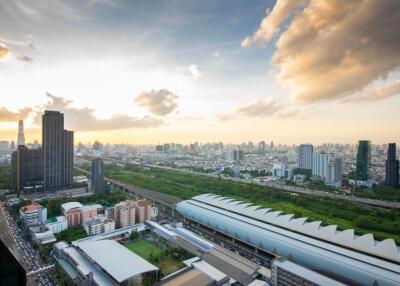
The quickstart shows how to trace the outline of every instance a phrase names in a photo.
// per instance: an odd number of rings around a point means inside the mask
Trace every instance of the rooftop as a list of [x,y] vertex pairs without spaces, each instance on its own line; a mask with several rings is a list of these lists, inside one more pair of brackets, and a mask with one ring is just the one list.
[[68,202],[63,204],[62,203],[61,208],[62,208],[64,212],[69,210],[73,208],[81,208],[82,206],[82,204],[78,202]]
[[41,205],[33,203],[33,204],[28,205],[21,207],[21,209],[24,213],[28,213],[35,212],[39,209],[40,206],[41,208]]
[[[145,273],[158,270],[158,268],[148,262],[113,240],[102,240],[98,241],[84,241],[76,245],[80,249],[97,264],[113,277],[117,281],[120,283],[134,276]],[[109,255],[111,253],[114,255]]]

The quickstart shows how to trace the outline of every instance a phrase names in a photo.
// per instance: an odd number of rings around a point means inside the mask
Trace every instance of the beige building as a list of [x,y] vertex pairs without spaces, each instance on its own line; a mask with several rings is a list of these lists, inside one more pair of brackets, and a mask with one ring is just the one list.
[[147,220],[151,220],[152,211],[152,207],[151,206],[147,201],[146,199],[142,199],[135,202],[135,203],[136,223],[142,223]]
[[114,206],[114,216],[115,224],[116,228],[121,228],[136,224],[135,215],[135,202],[130,200],[126,200],[119,203]]

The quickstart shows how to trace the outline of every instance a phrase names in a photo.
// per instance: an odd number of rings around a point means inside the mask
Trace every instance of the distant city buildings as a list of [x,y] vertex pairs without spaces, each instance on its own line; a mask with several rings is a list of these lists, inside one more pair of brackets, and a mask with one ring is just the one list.
[[313,145],[309,144],[301,144],[298,149],[298,167],[301,169],[308,170],[312,170],[313,156],[312,158],[313,152]]
[[397,160],[396,151],[396,144],[394,143],[390,143],[389,142],[387,151],[386,170],[386,176],[385,181],[386,185],[397,188],[398,186],[399,188],[399,160]]
[[43,184],[46,191],[56,190],[62,188],[71,184],[73,176],[73,132],[71,131],[64,130],[64,115],[57,111],[49,111],[47,109],[42,117],[42,144],[44,176],[44,180]]
[[356,163],[356,180],[361,181],[367,181],[371,178],[370,174],[371,160],[371,142],[366,140],[360,140],[357,148]]

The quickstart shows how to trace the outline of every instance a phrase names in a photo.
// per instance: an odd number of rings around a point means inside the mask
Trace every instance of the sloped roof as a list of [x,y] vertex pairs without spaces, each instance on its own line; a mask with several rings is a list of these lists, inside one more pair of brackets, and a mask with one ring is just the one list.
[[283,214],[279,211],[271,211],[271,209],[266,209],[242,202],[229,199],[228,198],[212,194],[202,194],[192,198],[192,200],[200,202],[243,215],[260,221],[279,226],[299,232],[321,239],[348,247],[368,252],[379,256],[392,258],[400,262],[400,250],[393,239],[386,239],[382,241],[378,241],[374,240],[373,234],[367,234],[360,236],[354,235],[354,229],[349,229],[342,231],[337,230],[337,225],[321,226],[322,221],[314,221],[308,222],[306,218],[295,218],[293,214]]
[[153,265],[120,244],[113,240],[101,240],[97,241],[84,241],[76,245],[97,264],[113,277],[114,279],[120,283],[134,276],[152,271],[156,271],[159,269]]
[[64,212],[69,210],[73,208],[81,208],[82,206],[82,204],[78,202],[68,202],[63,204],[62,203],[61,208],[62,208]]

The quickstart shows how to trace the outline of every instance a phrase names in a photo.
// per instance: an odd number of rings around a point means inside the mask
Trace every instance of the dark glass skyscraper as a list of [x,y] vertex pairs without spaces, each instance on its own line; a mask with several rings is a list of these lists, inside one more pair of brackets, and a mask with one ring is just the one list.
[[356,161],[356,179],[359,180],[366,181],[371,178],[370,177],[371,155],[371,142],[366,140],[360,140],[358,146]]
[[44,179],[43,186],[46,191],[59,189],[72,183],[73,159],[73,132],[71,131],[64,130],[64,115],[57,111],[47,111],[47,109],[42,117],[42,144]]
[[104,166],[103,161],[99,158],[95,158],[92,162],[92,169],[91,184],[91,188],[94,193],[105,193],[105,189],[104,176],[103,171],[104,173]]
[[386,185],[394,187],[399,187],[399,160],[396,159],[396,144],[391,142],[388,146],[387,154],[386,167]]

